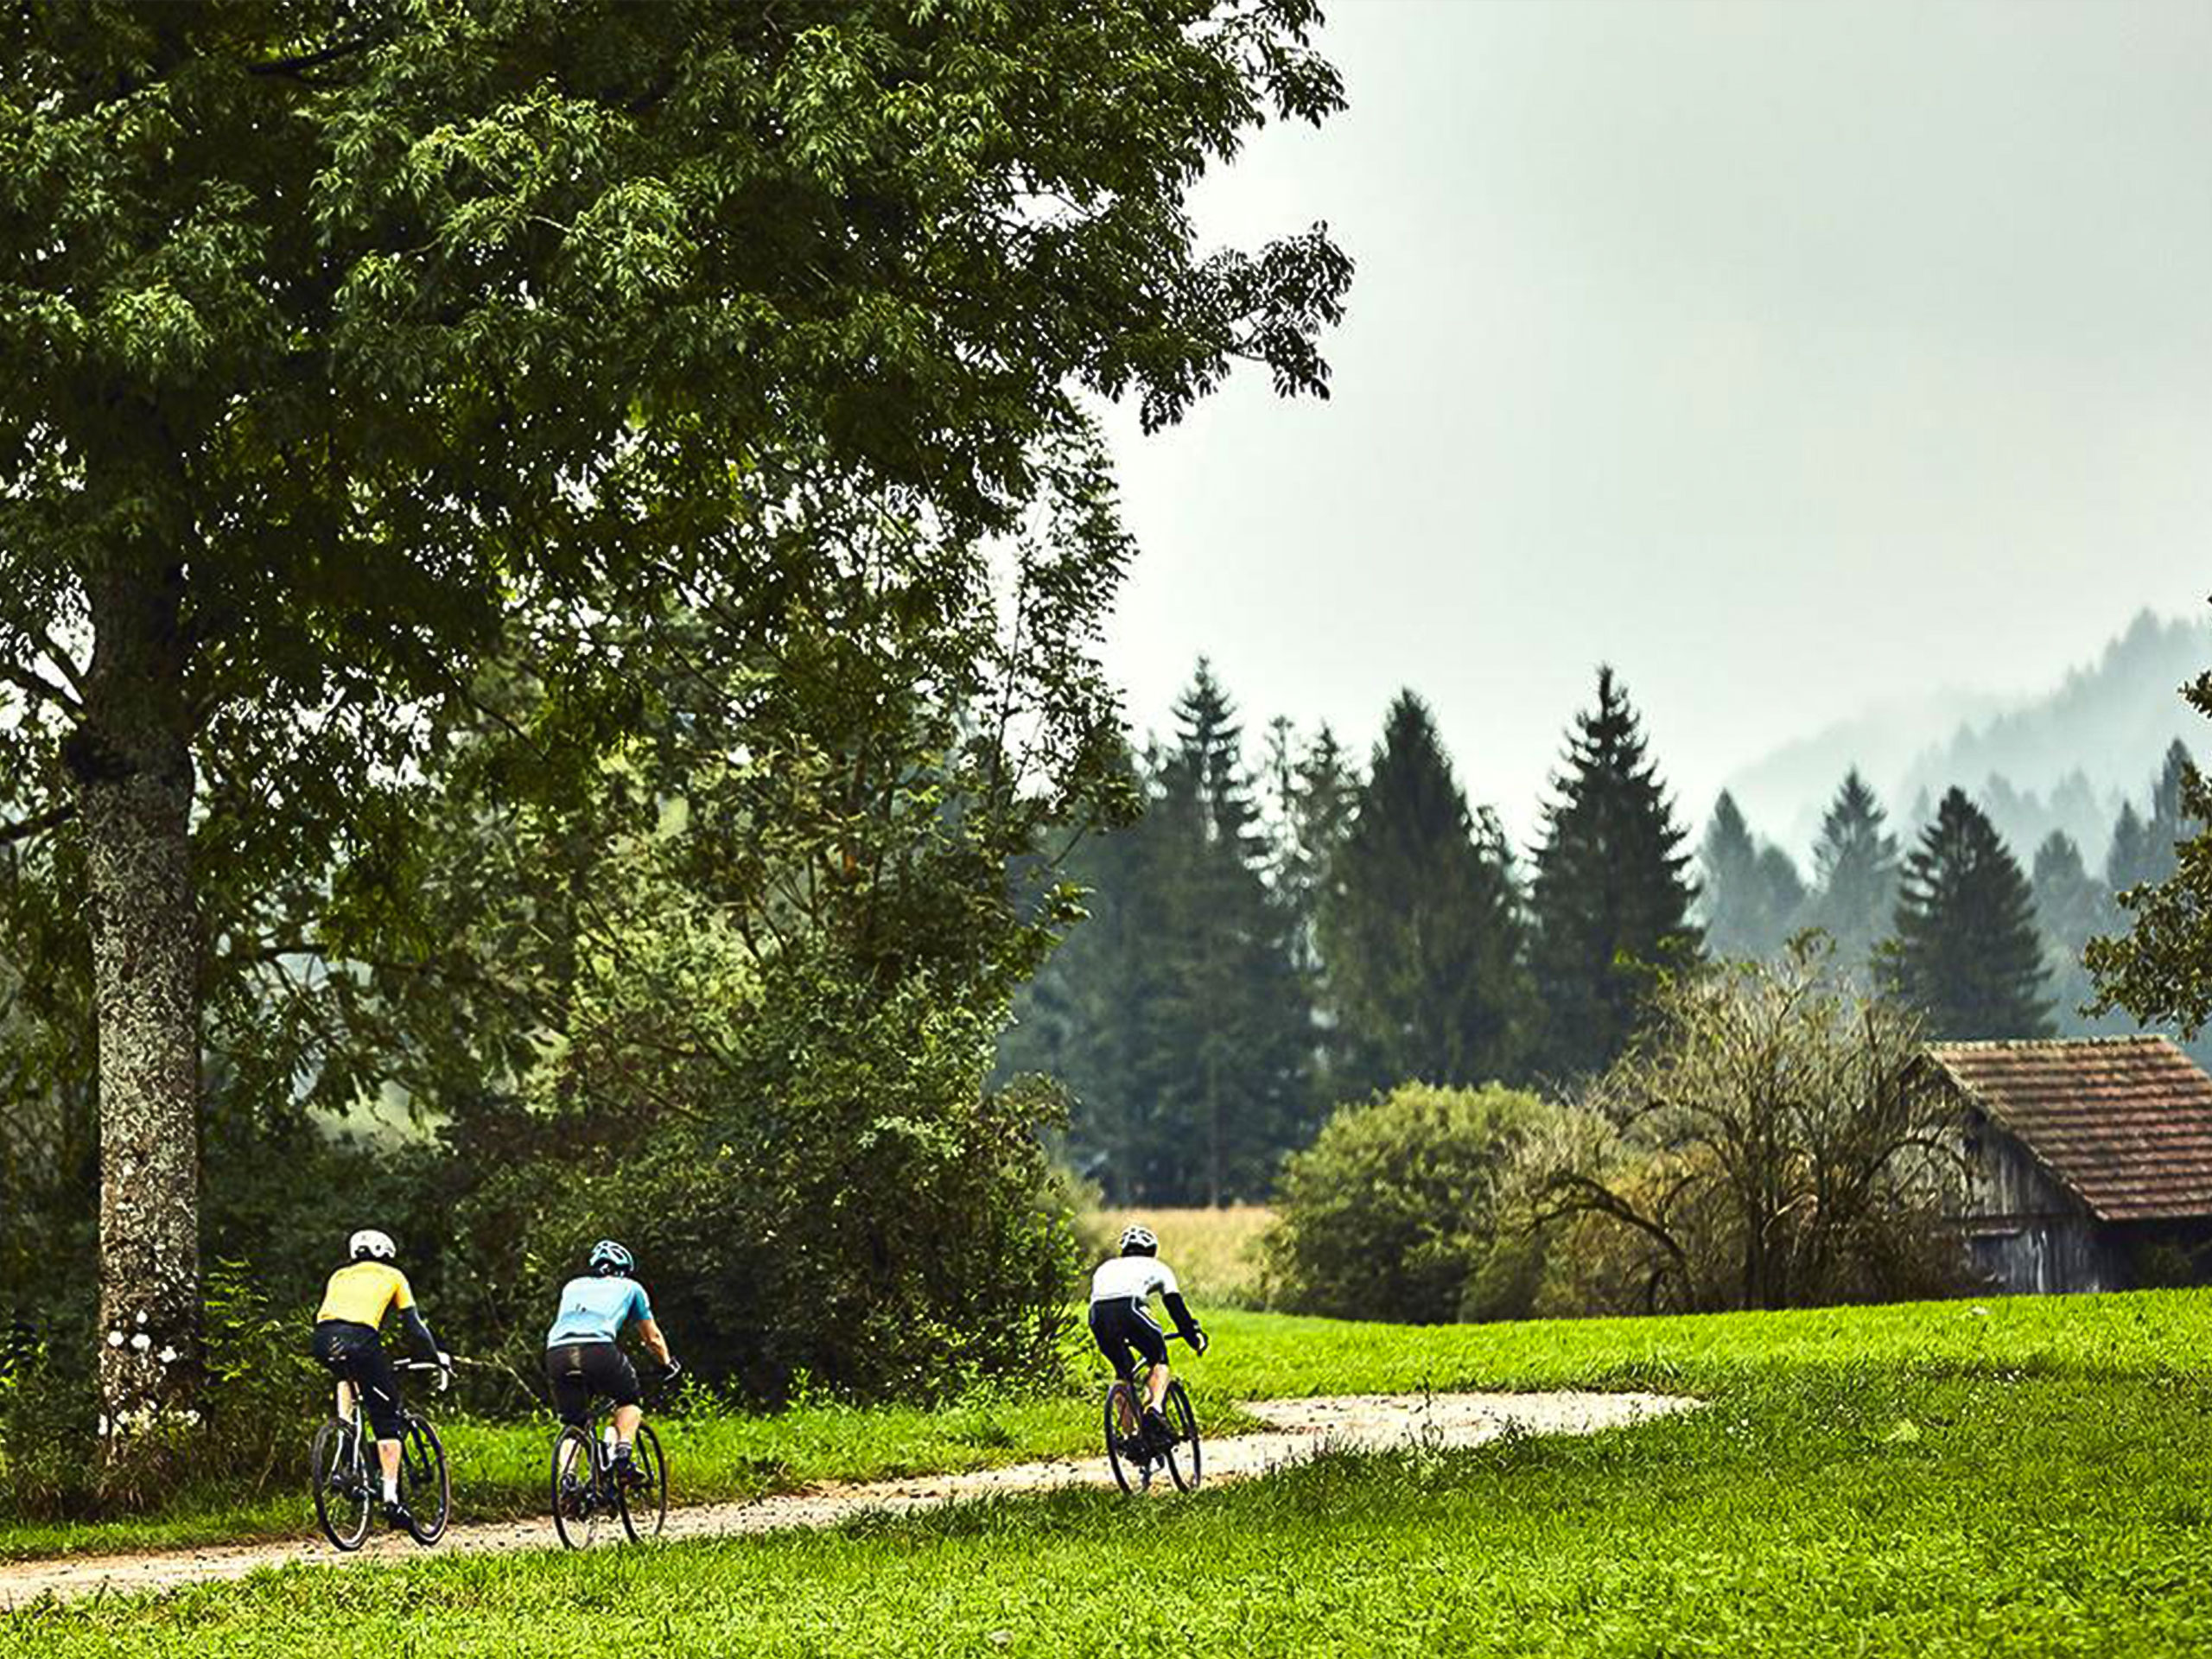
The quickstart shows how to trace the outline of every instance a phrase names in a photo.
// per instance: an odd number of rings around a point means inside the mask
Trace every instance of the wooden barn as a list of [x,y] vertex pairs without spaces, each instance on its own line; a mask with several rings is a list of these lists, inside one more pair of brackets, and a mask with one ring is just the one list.
[[1973,1264],[1998,1291],[2013,1293],[2094,1291],[2212,1280],[2212,1079],[2167,1039],[2146,1036],[2110,1039],[1932,1044],[1925,1052],[1932,1079],[1955,1097],[1971,1181],[1961,1223]]

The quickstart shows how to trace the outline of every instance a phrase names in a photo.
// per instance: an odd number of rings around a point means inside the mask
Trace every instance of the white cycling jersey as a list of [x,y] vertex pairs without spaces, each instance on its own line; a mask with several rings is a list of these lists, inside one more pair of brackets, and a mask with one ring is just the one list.
[[1090,1299],[1093,1305],[1104,1301],[1133,1300],[1141,1304],[1155,1294],[1179,1294],[1179,1283],[1171,1269],[1156,1257],[1129,1255],[1109,1259],[1094,1272]]

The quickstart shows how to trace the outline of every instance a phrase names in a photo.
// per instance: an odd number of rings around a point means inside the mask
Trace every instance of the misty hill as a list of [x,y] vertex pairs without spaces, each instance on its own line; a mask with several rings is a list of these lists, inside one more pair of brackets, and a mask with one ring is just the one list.
[[1847,768],[1857,764],[1878,791],[1902,838],[1928,812],[1946,787],[1959,783],[1977,798],[2024,861],[2051,828],[2063,829],[2078,841],[2093,870],[2102,864],[2112,823],[2124,798],[2143,806],[2167,745],[2178,736],[2202,760],[2212,760],[2212,729],[2180,699],[2177,687],[2212,665],[2212,622],[2157,617],[2146,610],[2090,664],[2072,671],[2048,694],[2023,700],[1951,690],[1895,702],[1792,743],[1740,772],[1729,784],[1755,831],[1780,843],[1802,861],[1817,831],[1821,812]]

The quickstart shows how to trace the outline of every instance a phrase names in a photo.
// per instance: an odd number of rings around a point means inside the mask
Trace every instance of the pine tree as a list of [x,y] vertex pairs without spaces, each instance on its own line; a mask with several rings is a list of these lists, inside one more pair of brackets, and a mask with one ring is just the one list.
[[2034,894],[2024,874],[1986,817],[1955,786],[1948,791],[1907,861],[1895,919],[1895,939],[1885,952],[1894,989],[1903,1001],[1920,1011],[1933,1038],[1963,1039],[2037,1038],[2050,1035],[2049,971],[2037,925]]
[[1834,943],[1835,963],[1849,975],[1867,975],[1877,943],[1885,933],[1897,899],[1899,872],[1897,839],[1885,831],[1886,814],[1855,767],[1848,772],[1824,818],[1815,853],[1815,887],[1805,911],[1808,924],[1822,929]]
[[2094,997],[2094,985],[2082,957],[2087,941],[2113,924],[2113,912],[2105,884],[2088,874],[2079,845],[2063,831],[2054,830],[2038,845],[2032,865],[2031,887],[2051,976],[2056,1028],[2060,1035],[2087,1035],[2100,1028],[2081,1011]]
[[2088,874],[2080,847],[2063,830],[2054,830],[2039,844],[2033,861],[2031,881],[2038,921],[2052,939],[2069,952],[2077,953],[2088,939],[2110,925],[2113,916],[2106,885]]
[[1650,968],[1688,961],[1698,952],[1700,932],[1688,918],[1697,890],[1686,874],[1691,857],[1631,706],[1609,666],[1599,668],[1596,709],[1576,716],[1554,800],[1545,807],[1545,839],[1535,857],[1531,964],[1546,1017],[1545,1065],[1557,1076],[1602,1070],[1623,1052],[1637,1027]]
[[2147,861],[2148,829],[2131,802],[2123,804],[2114,824],[2106,862],[2106,881],[2114,895],[2126,892],[2142,882]]
[[1311,1022],[1291,954],[1289,918],[1271,895],[1262,874],[1267,849],[1242,757],[1242,735],[1230,700],[1202,659],[1191,686],[1176,705],[1177,741],[1157,769],[1152,899],[1160,912],[1158,929],[1139,946],[1153,955],[1159,991],[1137,1070],[1144,1123],[1135,1145],[1136,1190],[1147,1199],[1220,1203],[1265,1195],[1280,1158],[1310,1127],[1306,1075]]
[[1465,1085],[1518,1076],[1527,1057],[1533,1004],[1522,960],[1522,923],[1509,849],[1492,814],[1471,814],[1426,705],[1408,690],[1393,702],[1351,824],[1332,871],[1321,915],[1320,942],[1332,999],[1342,1020],[1344,1056],[1336,1085],[1346,1096],[1408,1081]]
[[1701,912],[1707,950],[1715,957],[1758,959],[1770,957],[1783,946],[1804,902],[1804,889],[1793,862],[1780,848],[1758,845],[1731,793],[1724,791],[1718,798],[1699,853]]
[[1341,849],[1349,836],[1358,804],[1359,783],[1332,731],[1325,724],[1302,750],[1297,747],[1289,721],[1280,718],[1270,723],[1268,773],[1270,787],[1268,880],[1287,921],[1289,952],[1313,1022],[1310,1039],[1311,1084],[1318,1117],[1338,1100],[1344,1036],[1343,1021],[1323,960],[1320,939],[1321,918]]
[[2195,771],[2190,753],[2178,738],[2171,744],[2152,793],[2152,811],[2145,826],[2144,854],[2139,880],[2153,883],[2164,882],[2174,874],[2177,865],[2177,846],[2191,837],[2198,826],[2188,810],[2184,798],[2186,785]]

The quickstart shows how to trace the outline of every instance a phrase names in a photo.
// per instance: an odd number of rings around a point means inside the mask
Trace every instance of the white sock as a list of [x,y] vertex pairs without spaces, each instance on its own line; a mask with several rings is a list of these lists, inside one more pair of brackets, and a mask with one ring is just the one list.
[[388,1504],[394,1503],[397,1500],[397,1484],[396,1477],[385,1476],[382,1482],[383,1501]]

